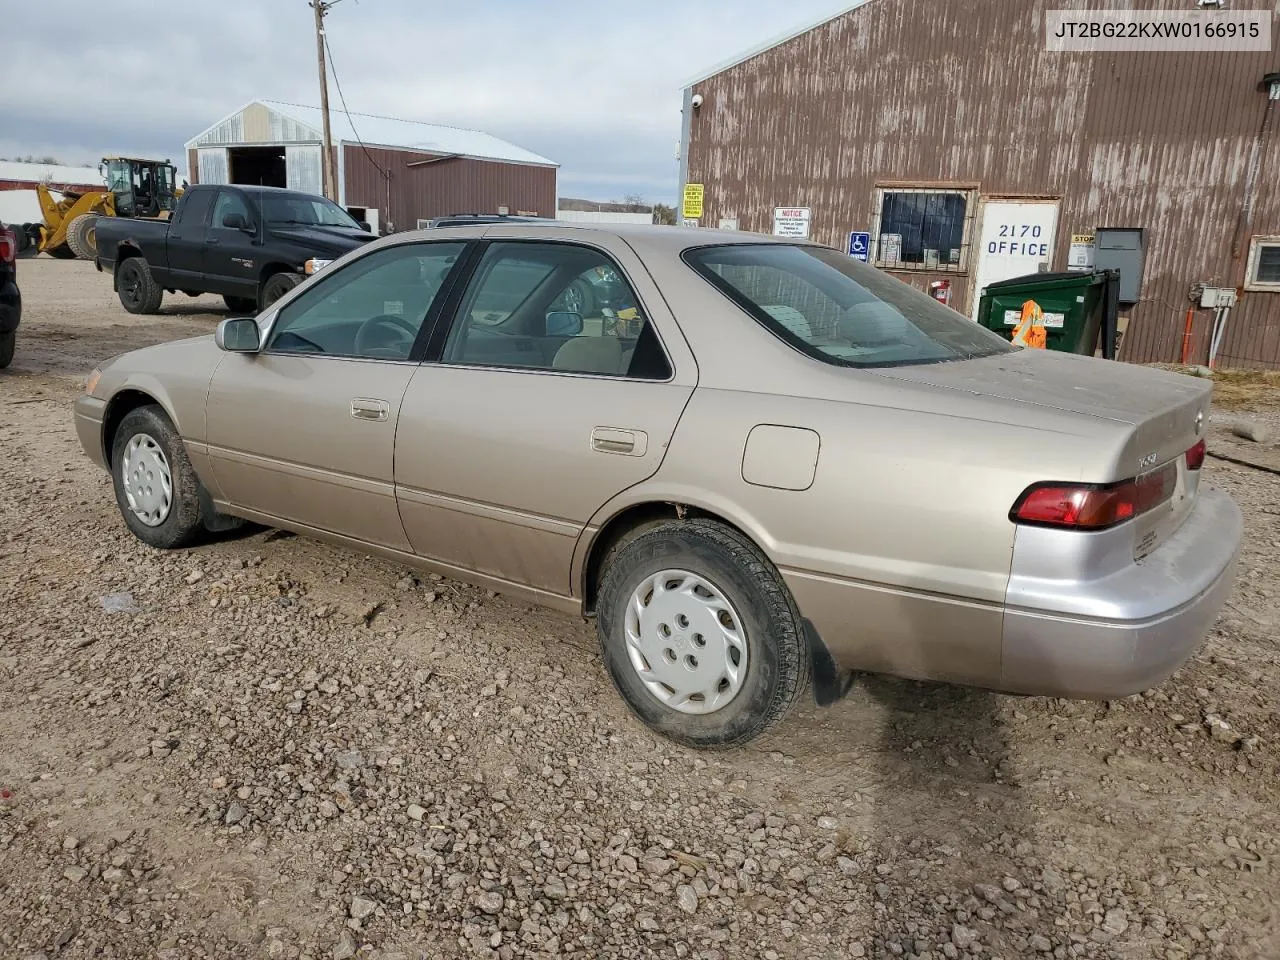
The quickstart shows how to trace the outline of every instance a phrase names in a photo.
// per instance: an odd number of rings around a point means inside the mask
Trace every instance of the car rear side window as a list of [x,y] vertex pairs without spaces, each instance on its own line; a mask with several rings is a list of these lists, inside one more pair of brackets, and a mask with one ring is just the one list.
[[652,324],[620,269],[600,250],[569,243],[496,242],[489,245],[462,300],[442,356],[443,363],[498,367],[508,367],[660,380],[669,379],[673,372]]
[[1008,352],[1014,349],[1008,342],[922,292],[878,270],[828,248],[773,243],[709,246],[684,251],[684,260],[772,333],[806,354],[836,365],[867,367],[939,362]]

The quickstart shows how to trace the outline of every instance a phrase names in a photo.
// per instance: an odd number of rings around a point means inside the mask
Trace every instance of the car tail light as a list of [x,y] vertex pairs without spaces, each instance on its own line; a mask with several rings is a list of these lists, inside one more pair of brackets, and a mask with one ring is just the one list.
[[12,229],[8,228],[0,228],[0,262],[10,263],[14,262],[16,256],[17,246],[16,237]]
[[1186,451],[1185,457],[1187,469],[1193,471],[1201,470],[1206,454],[1206,443],[1204,439],[1200,439],[1196,444]]
[[1010,516],[1014,523],[1088,530],[1100,530],[1115,526],[1148,512],[1171,498],[1177,483],[1177,468],[1172,462],[1161,468],[1133,479],[1111,484],[1080,484],[1042,483],[1033,485],[1021,495],[1011,511]]

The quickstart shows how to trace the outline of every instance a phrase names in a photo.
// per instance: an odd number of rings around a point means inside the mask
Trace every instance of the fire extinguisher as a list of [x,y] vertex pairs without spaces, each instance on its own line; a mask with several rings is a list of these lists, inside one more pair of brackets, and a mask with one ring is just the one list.
[[934,280],[930,283],[929,292],[934,299],[945,305],[949,306],[951,297],[951,283],[949,279]]

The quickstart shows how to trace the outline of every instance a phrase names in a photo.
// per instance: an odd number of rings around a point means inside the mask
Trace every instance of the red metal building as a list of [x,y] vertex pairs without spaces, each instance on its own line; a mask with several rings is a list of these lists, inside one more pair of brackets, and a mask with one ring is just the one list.
[[[1191,360],[1206,360],[1211,326],[1225,311],[1199,308],[1188,295],[1196,283],[1235,291],[1218,354],[1220,366],[1280,368],[1280,119],[1273,118],[1280,89],[1280,52],[1261,50],[1126,52],[1048,52],[1047,10],[1110,10],[1118,5],[1095,0],[971,0],[962,4],[920,0],[864,0],[833,17],[749,52],[690,82],[685,89],[681,184],[702,185],[701,225],[807,236],[839,248],[866,243],[870,261],[923,288],[940,279],[950,280],[953,307],[972,315],[982,287],[995,280],[1039,270],[1060,271],[1118,256],[1113,244],[1140,246],[1123,310],[1121,358],[1139,362],[1179,360],[1187,307],[1194,307]],[[1194,0],[1136,0],[1136,9],[1198,9]],[[1255,10],[1275,21],[1274,3],[1239,0],[1227,12]]]
[[[509,142],[479,131],[331,110],[330,119],[337,164],[338,202],[382,233],[416,228],[421,220],[457,213],[524,213],[555,217],[558,164]],[[264,99],[247,104],[186,143],[191,182],[260,184],[294,188],[321,195],[322,119],[320,109]]]

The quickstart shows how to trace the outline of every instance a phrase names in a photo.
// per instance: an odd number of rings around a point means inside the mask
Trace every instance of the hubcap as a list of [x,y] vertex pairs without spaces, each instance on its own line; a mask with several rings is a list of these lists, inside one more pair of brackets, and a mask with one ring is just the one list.
[[172,502],[172,476],[164,453],[153,438],[145,434],[136,434],[126,445],[120,466],[125,496],[130,509],[145,525],[154,526],[162,524],[170,513]]
[[630,663],[651,694],[669,708],[688,714],[710,714],[725,707],[740,691],[748,669],[748,649],[744,623],[721,591],[706,579],[684,570],[663,570],[644,579],[633,592],[627,607],[625,630]]

